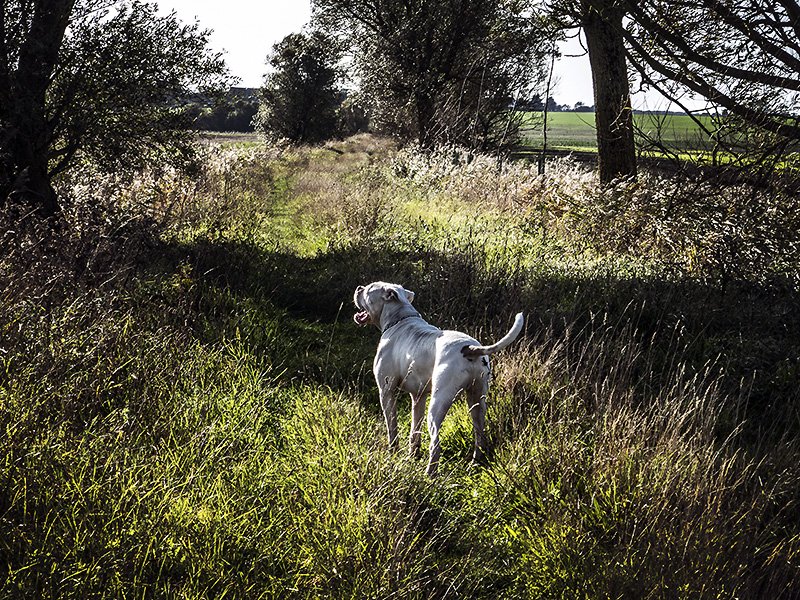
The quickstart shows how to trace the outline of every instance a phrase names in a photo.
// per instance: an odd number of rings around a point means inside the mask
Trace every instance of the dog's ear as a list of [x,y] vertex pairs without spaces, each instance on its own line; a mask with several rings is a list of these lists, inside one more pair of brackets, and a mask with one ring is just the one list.
[[398,299],[397,293],[395,289],[386,287],[383,291],[383,297],[384,301],[393,301]]
[[362,309],[360,299],[360,297],[365,288],[364,286],[358,286],[355,290],[353,297],[354,304],[361,310]]
[[412,291],[408,290],[403,290],[405,291],[405,295],[409,303],[413,303],[414,298],[416,294]]

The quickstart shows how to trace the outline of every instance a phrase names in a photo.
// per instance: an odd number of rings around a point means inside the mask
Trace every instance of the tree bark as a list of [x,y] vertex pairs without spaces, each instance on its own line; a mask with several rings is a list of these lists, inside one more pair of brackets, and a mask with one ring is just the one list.
[[622,23],[624,12],[615,0],[582,0],[583,12],[582,24],[586,38],[593,81],[598,150],[598,163],[599,177],[602,184],[608,184],[618,178],[635,176],[637,171],[632,114]]
[[[59,212],[58,198],[51,184],[49,169],[49,156],[52,139],[52,128],[47,116],[46,97],[58,60],[59,52],[75,0],[39,0],[34,3],[32,19],[19,53],[19,59],[15,69],[6,60],[1,72],[9,81],[3,115],[4,121],[0,139],[0,157],[7,174],[0,190],[0,204],[8,200],[28,205],[43,216],[50,217]],[[10,24],[4,23],[3,37]]]
[[418,90],[415,94],[415,102],[416,132],[419,145],[425,149],[429,149],[434,146],[435,138],[432,131],[435,109],[432,100],[427,92]]

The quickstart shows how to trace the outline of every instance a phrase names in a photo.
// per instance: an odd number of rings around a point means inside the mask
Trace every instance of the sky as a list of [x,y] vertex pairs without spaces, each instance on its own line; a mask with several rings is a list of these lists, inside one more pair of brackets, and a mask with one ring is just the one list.
[[213,30],[209,40],[213,50],[223,51],[225,60],[232,74],[240,79],[239,85],[243,87],[261,87],[266,69],[266,58],[274,44],[290,33],[299,32],[310,18],[310,4],[308,0],[268,0],[264,1],[240,0],[154,0],[162,12],[175,11],[180,20],[186,23],[198,22],[201,28]]
[[[269,0],[257,2],[244,0],[156,0],[162,12],[175,11],[180,19],[188,24],[198,20],[201,28],[213,30],[210,39],[211,47],[217,51],[223,51],[226,62],[232,74],[240,79],[239,85],[243,87],[261,87],[266,69],[266,58],[274,44],[290,33],[299,32],[310,19],[311,10],[309,0]],[[558,103],[572,106],[579,101],[589,105],[593,104],[591,73],[588,61],[579,39],[575,37],[560,46],[562,57],[556,64],[554,70],[555,85],[551,94]],[[633,97],[633,105],[637,108],[666,109],[666,101],[658,99],[652,95],[646,97],[640,94]]]

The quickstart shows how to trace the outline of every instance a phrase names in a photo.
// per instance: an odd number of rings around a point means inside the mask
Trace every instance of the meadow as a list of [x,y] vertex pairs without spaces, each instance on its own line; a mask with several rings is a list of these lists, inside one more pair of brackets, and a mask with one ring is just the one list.
[[[678,153],[709,151],[713,149],[714,144],[689,115],[645,113],[634,113],[634,118],[638,148],[644,148],[648,146],[646,139],[658,139],[666,146]],[[548,145],[551,149],[584,152],[596,152],[597,148],[596,132],[593,112],[566,112],[552,112],[548,114]],[[541,148],[543,141],[542,127],[543,117],[541,113],[526,113],[522,126],[523,144],[535,148]],[[698,120],[711,131],[715,130],[714,119],[709,116],[697,116]]]
[[[130,177],[78,173],[59,183],[70,203],[58,236],[25,214],[4,212],[0,276],[0,598],[796,598],[800,591],[800,212],[790,191],[642,174],[639,179],[601,190],[591,170],[566,158],[550,162],[544,176],[524,162],[505,162],[447,147],[430,156],[366,135],[316,148],[287,148],[240,142],[206,143],[202,161],[190,176],[162,168]],[[471,423],[464,403],[455,404],[445,423],[439,478],[424,476],[424,462],[389,453],[370,364],[380,333],[353,325],[352,292],[357,285],[377,279],[397,281],[416,292],[415,305],[429,321],[491,340],[503,335],[518,309],[527,315],[522,339],[495,359],[487,425],[491,448],[488,466],[470,466]],[[401,431],[408,428],[409,401],[400,401]]]

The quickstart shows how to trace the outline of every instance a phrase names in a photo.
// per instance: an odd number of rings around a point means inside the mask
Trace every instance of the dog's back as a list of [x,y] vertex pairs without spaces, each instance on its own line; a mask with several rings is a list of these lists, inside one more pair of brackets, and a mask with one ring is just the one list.
[[414,394],[419,394],[429,391],[436,355],[437,339],[443,335],[442,330],[426,322],[420,317],[411,317],[386,330],[382,335],[375,358],[374,367],[376,373],[393,374],[399,378],[398,387],[404,391]]

